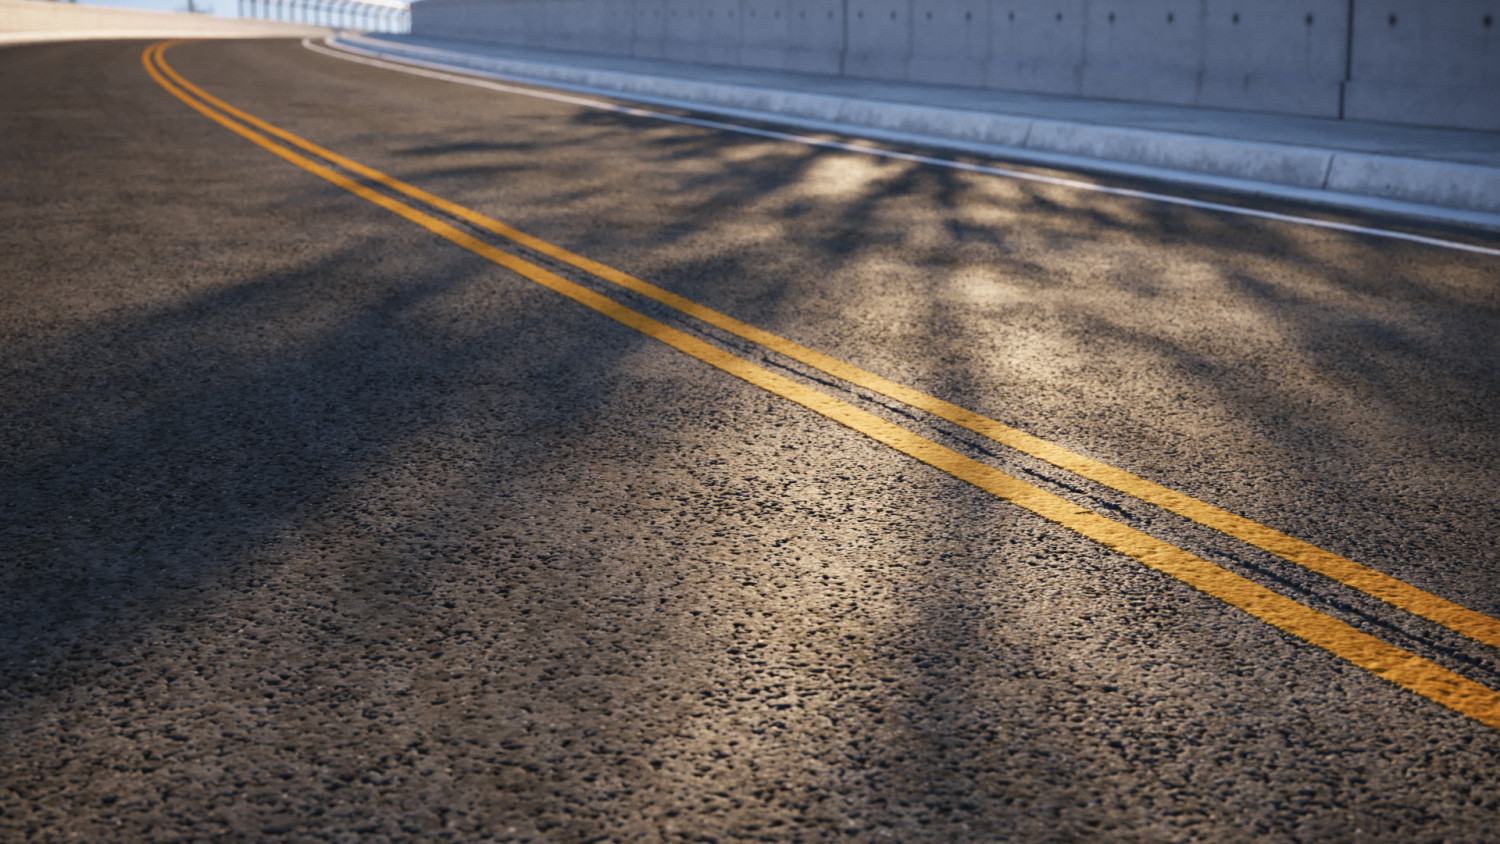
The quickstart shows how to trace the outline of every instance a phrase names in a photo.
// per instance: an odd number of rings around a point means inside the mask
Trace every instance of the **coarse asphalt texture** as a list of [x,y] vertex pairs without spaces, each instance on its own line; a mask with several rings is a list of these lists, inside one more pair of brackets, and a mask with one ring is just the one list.
[[[1500,733],[1390,684],[1144,566],[604,318],[280,160],[194,112],[147,77],[139,41],[34,44],[0,49],[0,449],[0,839],[28,841],[1491,841],[1500,804]],[[398,178],[765,329],[1251,518],[1494,617],[1500,607],[1500,258],[896,162],[496,93],[342,62],[282,40],[180,44],[167,57],[186,78],[233,105]],[[769,356],[758,362],[1225,566],[1497,690],[1500,654],[1136,500]]]

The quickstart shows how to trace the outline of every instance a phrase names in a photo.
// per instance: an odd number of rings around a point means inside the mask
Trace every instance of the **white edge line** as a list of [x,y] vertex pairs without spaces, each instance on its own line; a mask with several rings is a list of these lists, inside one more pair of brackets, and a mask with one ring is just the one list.
[[[574,95],[521,87],[433,69],[452,66],[403,57],[399,63],[385,58],[379,53],[342,43],[335,48],[314,44],[310,38],[304,38],[301,45],[312,51],[343,60],[429,78],[616,113],[756,136],[806,145],[1043,184],[1257,218],[1404,241],[1491,256],[1500,257],[1500,249],[1410,233],[1325,220],[1146,191],[1104,185],[867,146],[757,128],[718,121],[675,115]],[[542,86],[550,83],[518,79],[500,74],[486,74]]]

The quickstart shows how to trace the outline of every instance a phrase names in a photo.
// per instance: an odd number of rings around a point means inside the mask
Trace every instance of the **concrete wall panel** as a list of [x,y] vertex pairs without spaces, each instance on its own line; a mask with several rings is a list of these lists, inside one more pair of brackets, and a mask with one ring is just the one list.
[[478,10],[474,8],[477,4],[465,2],[448,4],[446,8],[442,8],[442,36],[456,38],[475,37],[473,30],[468,29],[467,25],[479,16]]
[[577,27],[577,11],[579,3],[572,0],[542,0],[540,7],[541,15],[537,21],[544,35],[544,42],[548,48],[562,50],[578,50],[584,35]]
[[634,8],[635,27],[633,33],[631,55],[644,58],[663,58],[665,53],[667,37],[667,0],[632,0]]
[[1085,0],[1003,0],[991,4],[990,23],[990,53],[983,82],[986,87],[1077,95],[1081,88],[1080,79],[1085,56],[1083,27]]
[[784,65],[786,69],[806,72],[836,74],[843,72],[842,62],[845,49],[843,0],[790,0],[788,8],[793,21],[788,30],[788,45]]
[[562,24],[557,28],[556,41],[562,49],[591,53],[600,52],[604,47],[599,36],[603,20],[602,9],[596,10],[596,0],[551,0],[548,7]]
[[606,6],[606,19],[605,24],[607,31],[605,46],[601,52],[606,55],[628,55],[632,52],[635,26],[635,11],[633,3],[621,3],[610,0],[600,0],[601,5]]
[[1254,4],[1238,0],[1206,0],[1203,31],[1204,67],[1198,103],[1218,107],[1334,117],[1338,114],[1340,87],[1345,69],[1348,16],[1348,0],[1259,0]]
[[1471,129],[1500,133],[1500,91],[1492,87],[1435,85],[1411,85],[1392,82],[1355,80],[1348,84],[1345,97],[1345,116],[1351,119]]
[[875,79],[906,79],[911,51],[911,8],[913,0],[847,0],[847,39],[844,69],[845,75]]
[[1352,78],[1357,80],[1395,82],[1422,85],[1500,86],[1500,0],[1366,0],[1356,4],[1353,34]]
[[504,6],[490,7],[478,4],[469,4],[461,10],[457,9],[450,10],[449,23],[457,32],[466,22],[471,26],[472,38],[482,38],[502,43],[523,41],[522,33],[518,31],[521,23],[532,16],[528,4],[512,8]]
[[515,4],[514,14],[506,24],[508,31],[507,38],[515,43],[526,44],[539,47],[549,47],[556,43],[552,36],[552,27],[548,25],[546,4],[547,0],[522,0]]
[[702,25],[703,36],[718,56],[717,64],[739,64],[739,48],[744,42],[744,29],[739,14],[741,10],[741,0],[701,0],[700,4],[708,15]]
[[1096,2],[1090,4],[1082,22],[1086,63],[1100,68],[1152,68],[1157,70],[1188,74],[1196,73],[1202,62],[1203,0],[1132,0],[1132,2]]
[[528,3],[527,30],[531,35],[529,40],[550,49],[566,50],[572,48],[573,40],[566,17],[571,6],[562,0],[532,0]]
[[663,43],[663,58],[675,61],[690,62],[699,61],[702,52],[698,29],[698,23],[693,14],[697,6],[692,0],[666,0],[664,12],[665,16],[665,37]]
[[914,81],[948,84],[975,84],[975,80],[982,80],[989,53],[989,32],[988,19],[990,3],[985,0],[912,0],[912,52],[907,78]]
[[1198,83],[1202,62],[1203,3],[1199,0],[1136,0],[1130,3],[1093,3],[1084,20],[1085,56],[1080,79],[1080,93],[1089,96],[1193,105],[1198,100]]
[[611,0],[593,0],[599,28],[595,36],[600,44],[598,52],[609,55],[629,54],[631,35],[633,28],[633,15],[629,4],[618,3]]
[[[519,3],[507,3],[508,9],[502,8],[492,25],[497,28],[506,43],[531,43],[540,47],[546,40],[546,32],[543,27],[544,15],[540,0],[524,0]],[[480,3],[468,3],[463,15],[450,18],[449,25],[462,33],[466,19],[477,18],[483,28],[484,20],[480,15]]]
[[1500,131],[1500,0],[1363,0],[1357,3],[1352,33],[1351,81],[1346,88],[1345,116],[1350,118]]
[[701,63],[724,64],[1117,99],[1500,130],[1500,0],[1132,0],[424,0],[412,7],[414,34]]
[[741,51],[742,61],[746,66],[779,69],[786,68],[792,33],[791,21],[793,13],[790,0],[744,0],[741,24],[743,46]]
[[1202,34],[1205,70],[1212,74],[1277,76],[1341,80],[1344,75],[1349,3],[1345,0],[1206,0]]

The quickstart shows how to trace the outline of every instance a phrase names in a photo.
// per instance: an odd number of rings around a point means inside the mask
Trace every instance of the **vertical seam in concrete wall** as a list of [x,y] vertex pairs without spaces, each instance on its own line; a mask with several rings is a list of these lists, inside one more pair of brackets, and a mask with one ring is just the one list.
[[631,0],[628,7],[628,12],[630,19],[629,40],[622,55],[631,56],[639,55],[637,45],[639,38],[639,7],[638,0]]
[[985,31],[985,47],[981,75],[981,87],[990,87],[990,70],[995,60],[994,30],[995,22],[995,5],[994,0],[983,0],[984,6],[982,21]]
[[848,0],[842,0],[841,23],[841,44],[839,49],[838,74],[841,78],[846,75],[846,60],[849,40],[848,21]]
[[907,0],[906,5],[907,16],[905,54],[905,68],[902,75],[905,79],[911,80],[911,68],[914,62],[914,56],[916,17],[919,11],[917,7],[917,0]]
[[[747,32],[744,25],[745,15],[745,0],[737,0],[731,13],[734,21],[732,25],[733,31],[731,37],[736,47],[736,64],[741,67],[746,66],[745,57],[750,48]],[[787,64],[787,40],[784,40],[780,50],[782,68]],[[788,5],[788,26],[791,27],[791,9]]]
[[1197,42],[1198,52],[1194,82],[1193,105],[1198,106],[1203,105],[1203,87],[1207,68],[1206,49],[1207,43],[1208,17],[1207,0],[1202,0],[1198,3],[1197,26]]
[[1347,9],[1344,76],[1339,85],[1338,108],[1337,119],[1345,119],[1345,110],[1346,90],[1352,78],[1352,54],[1354,42],[1355,0],[1348,0]]
[[1090,42],[1090,21],[1093,15],[1093,9],[1092,0],[1084,0],[1080,11],[1081,17],[1080,56],[1078,61],[1075,65],[1074,78],[1074,95],[1082,93],[1084,81],[1089,75],[1089,66],[1093,64],[1092,57],[1099,46]]

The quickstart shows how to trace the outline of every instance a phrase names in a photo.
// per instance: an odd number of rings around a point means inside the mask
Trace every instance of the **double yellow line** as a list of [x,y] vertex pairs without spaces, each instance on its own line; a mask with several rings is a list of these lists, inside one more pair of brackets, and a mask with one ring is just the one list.
[[142,65],[156,82],[191,108],[279,157],[491,261],[701,361],[802,406],[1170,576],[1393,683],[1494,728],[1500,730],[1500,694],[1163,541],[1098,514],[837,399],[751,363],[472,236],[414,205],[372,188],[373,184],[457,219],[839,379],[936,416],[1016,450],[1219,531],[1487,645],[1500,649],[1500,621],[1463,607],[1384,574],[1260,524],[773,335],[629,275],[536,238],[335,153],[227,104],[184,79],[163,58],[175,41],[154,44],[142,54]]

